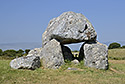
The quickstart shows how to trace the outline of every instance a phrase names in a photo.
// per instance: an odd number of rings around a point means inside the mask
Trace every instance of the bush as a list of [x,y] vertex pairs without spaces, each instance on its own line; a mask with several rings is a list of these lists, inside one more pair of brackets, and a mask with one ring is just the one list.
[[26,56],[30,50],[31,49],[26,49],[25,52],[21,49],[17,50],[19,51],[13,50],[14,49],[2,51],[2,49],[0,49],[0,59],[13,59],[17,57],[19,57]]
[[0,56],[1,56],[3,52],[1,48],[0,51]]
[[28,53],[30,50],[31,49],[26,49],[25,52],[27,55]]
[[20,48],[17,52],[17,53],[24,54],[24,51],[21,49]]
[[17,51],[13,50],[7,50],[3,52],[3,56],[16,57]]
[[108,48],[109,49],[120,48],[122,46],[118,43],[114,42],[115,43],[111,43]]
[[121,47],[124,48],[125,48],[125,44],[124,46]]

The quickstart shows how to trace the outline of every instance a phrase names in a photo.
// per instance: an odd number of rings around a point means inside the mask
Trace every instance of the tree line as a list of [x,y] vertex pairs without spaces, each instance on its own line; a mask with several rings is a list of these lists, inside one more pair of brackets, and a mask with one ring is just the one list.
[[[12,59],[17,57],[26,56],[30,50],[31,49],[21,50],[23,49],[16,50],[18,51],[11,49],[12,50],[8,50],[2,51],[4,50],[0,49],[0,57],[5,58],[12,58]],[[108,49],[121,48],[125,48],[125,45],[121,46],[121,44],[114,42],[115,43],[111,43],[108,47]],[[76,50],[74,50],[74,52],[79,52]]]
[[17,57],[26,56],[30,50],[31,49],[21,50],[23,49],[16,50],[18,51],[11,49],[12,50],[8,50],[2,51],[4,50],[0,49],[0,56],[5,58],[8,57],[16,58]]

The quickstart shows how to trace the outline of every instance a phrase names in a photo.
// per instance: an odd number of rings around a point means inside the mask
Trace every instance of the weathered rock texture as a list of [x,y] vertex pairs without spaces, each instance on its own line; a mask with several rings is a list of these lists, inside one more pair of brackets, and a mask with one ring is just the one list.
[[[93,67],[100,69],[108,69],[108,47],[98,42],[95,42],[96,40],[97,35],[92,25],[85,16],[79,13],[70,12],[66,12],[57,17],[58,18],[54,18],[50,21],[46,30],[43,34],[42,37],[42,48],[37,48],[33,50],[31,50],[27,56],[18,58],[11,61],[10,66],[15,69],[23,68],[34,69],[40,67],[40,59],[41,59],[43,67],[45,68],[49,68],[56,69],[60,67],[60,66],[64,64],[64,60],[68,60],[73,62],[74,63],[78,64],[79,63],[78,61],[80,61],[84,59],[85,63],[84,63],[86,66]],[[81,47],[80,52],[79,58],[76,60],[74,60],[71,50],[67,47],[63,45],[73,43],[77,43],[79,42],[85,42],[85,44]],[[72,61],[73,59],[74,61]]]
[[59,68],[63,63],[64,65],[64,60],[61,47],[60,43],[54,39],[50,41],[43,47],[41,55],[42,57],[43,55],[42,59],[42,63],[43,67],[48,68],[56,69]]
[[33,69],[33,70],[40,67],[41,64],[40,59],[38,56],[25,56],[27,57],[23,57],[17,58],[11,61],[10,64],[11,68],[16,69]]
[[83,47],[84,53],[84,57],[83,55],[84,59],[84,65],[90,67],[94,67],[98,69],[108,69],[108,47],[105,45],[98,42],[88,42],[90,43],[85,43]]
[[79,13],[70,12],[66,12],[62,14],[59,17],[55,18],[50,21],[46,30],[43,34],[42,37],[42,46],[46,45],[50,40],[54,38],[55,39],[57,40],[62,44],[76,43],[88,40],[95,40],[97,35],[92,25],[85,16]]
[[39,56],[41,60],[42,57],[41,55],[42,51],[42,48],[36,48],[32,50],[31,49],[27,56]]
[[78,63],[80,62],[76,59],[75,59],[72,61],[70,62],[76,65],[80,64]]

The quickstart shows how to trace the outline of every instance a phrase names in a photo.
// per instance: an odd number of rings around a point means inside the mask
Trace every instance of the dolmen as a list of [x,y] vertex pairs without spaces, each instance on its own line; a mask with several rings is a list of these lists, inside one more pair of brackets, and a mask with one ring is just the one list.
[[87,18],[83,15],[80,13],[76,13],[69,11],[70,12],[65,12],[58,17],[54,18],[51,20],[50,21],[47,28],[43,34],[42,37],[42,47],[40,48],[35,48],[35,49],[30,51],[28,55],[24,57],[21,57],[13,59],[10,63],[10,66],[15,69],[21,69],[19,68],[28,69],[35,69],[41,67],[39,66],[43,66],[45,68],[54,69],[58,69],[61,65],[65,64],[65,60],[70,61],[76,60],[75,59],[70,49],[66,46],[64,45],[67,44],[83,42],[83,44],[80,49],[79,52],[78,61],[84,61],[84,64],[85,66],[99,69],[104,69],[104,70],[108,69],[108,47],[105,45],[97,41],[97,33],[96,33],[94,28]]

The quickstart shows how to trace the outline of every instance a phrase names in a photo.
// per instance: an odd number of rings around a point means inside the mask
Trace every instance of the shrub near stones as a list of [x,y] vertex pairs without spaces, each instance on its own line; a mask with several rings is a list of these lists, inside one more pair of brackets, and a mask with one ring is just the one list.
[[0,51],[0,56],[1,56],[3,52],[1,48]]
[[[41,51],[37,53],[42,61],[43,67],[46,68],[58,69],[61,65],[65,64],[64,61],[64,60],[68,60],[70,61],[74,60],[73,56],[70,49],[69,48],[64,46],[66,44],[74,43],[85,42],[81,48],[80,51],[80,56],[79,60],[82,61],[84,60],[85,62],[85,66],[92,67],[100,69],[108,69],[108,62],[107,55],[108,57],[107,48],[108,50],[107,46],[96,41],[97,34],[96,33],[93,26],[92,25],[85,16],[80,13],[76,13],[69,11],[70,12],[65,12],[58,17],[51,20],[50,21],[47,28],[43,34],[42,37],[42,46]],[[32,52],[32,55],[29,56],[34,56]],[[13,64],[14,63],[11,63],[11,67]]]
[[108,48],[109,49],[120,48],[122,46],[118,43],[114,42],[115,43],[111,43]]

